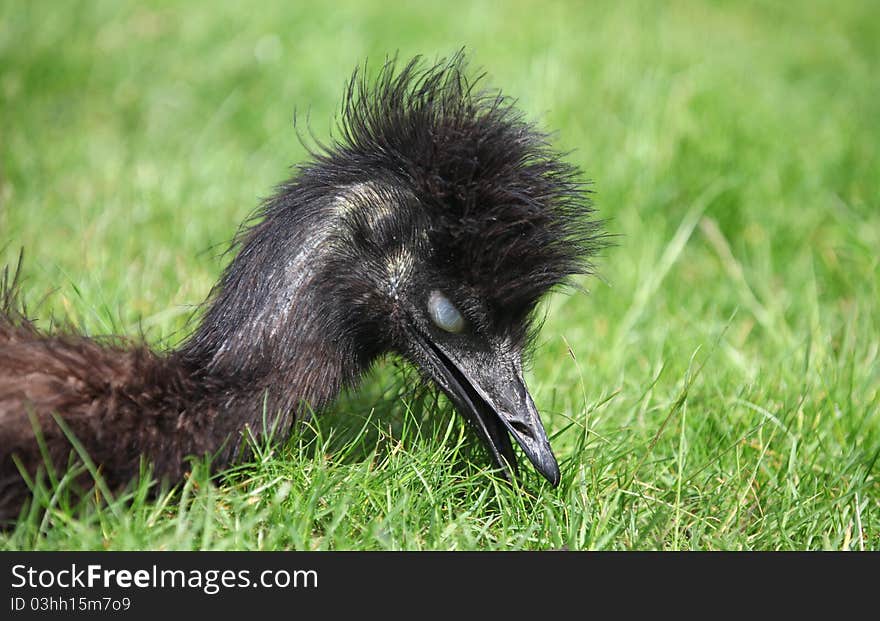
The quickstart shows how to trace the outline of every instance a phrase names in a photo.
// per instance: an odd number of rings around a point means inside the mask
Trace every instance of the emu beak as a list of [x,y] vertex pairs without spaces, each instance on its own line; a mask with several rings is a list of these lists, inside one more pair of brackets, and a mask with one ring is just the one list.
[[516,460],[509,436],[514,438],[537,470],[555,487],[560,481],[560,471],[538,412],[523,379],[519,355],[503,355],[492,352],[456,352],[435,342],[429,338],[424,338],[429,362],[426,369],[434,380],[451,399],[459,412],[473,424],[506,478],[511,479],[517,471]]

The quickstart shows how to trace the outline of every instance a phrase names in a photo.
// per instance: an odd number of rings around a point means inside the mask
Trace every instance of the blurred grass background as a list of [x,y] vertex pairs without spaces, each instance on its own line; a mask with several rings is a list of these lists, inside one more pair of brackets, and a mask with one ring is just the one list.
[[[124,333],[167,348],[184,337],[193,308],[204,299],[224,264],[220,254],[240,223],[305,154],[293,127],[294,109],[319,138],[329,136],[346,77],[367,58],[375,69],[387,55],[445,57],[464,46],[489,85],[500,87],[546,130],[594,182],[597,206],[617,244],[598,260],[601,278],[585,281],[591,295],[554,296],[528,380],[563,464],[563,484],[555,491],[530,478],[526,489],[509,489],[481,471],[487,464],[446,406],[412,401],[393,364],[386,364],[321,419],[322,429],[299,432],[287,448],[214,482],[198,469],[185,487],[151,500],[137,494],[114,505],[59,506],[29,513],[0,542],[4,548],[441,548],[880,549],[880,291],[880,9],[875,2],[566,2],[336,3],[24,2],[0,0],[0,263],[14,263],[23,246],[25,300],[42,325],[69,320],[90,334]],[[366,419],[373,433],[357,436]]]

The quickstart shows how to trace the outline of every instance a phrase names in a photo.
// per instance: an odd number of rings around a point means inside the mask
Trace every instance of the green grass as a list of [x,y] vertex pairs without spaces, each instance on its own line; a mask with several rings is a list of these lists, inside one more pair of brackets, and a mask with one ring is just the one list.
[[0,549],[585,549],[880,549],[880,22],[874,2],[491,3],[281,2],[269,5],[110,2],[28,3],[1,0],[0,10],[0,264],[25,249],[24,298],[45,327],[52,317],[71,321],[89,334],[141,334],[160,349],[182,340],[192,308],[204,299],[224,264],[218,255],[241,221],[304,154],[291,123],[295,107],[326,138],[349,71],[366,57],[378,65],[387,53],[447,55],[466,45],[473,61],[543,126],[558,130],[557,142],[595,183],[597,205],[618,243],[599,259],[601,278],[584,281],[591,294],[554,295],[528,381],[562,462],[563,482],[554,491],[529,472],[521,486],[505,486],[488,472],[488,460],[448,406],[411,391],[411,384],[390,360],[283,446],[227,474],[211,478],[198,463],[186,484],[151,498],[145,480],[109,503],[40,495],[52,508],[32,511],[0,537]]

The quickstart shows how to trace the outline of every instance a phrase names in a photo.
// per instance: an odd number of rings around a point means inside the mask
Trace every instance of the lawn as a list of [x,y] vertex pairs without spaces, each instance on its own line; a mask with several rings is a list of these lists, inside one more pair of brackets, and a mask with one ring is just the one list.
[[365,58],[376,68],[388,54],[444,56],[466,46],[473,65],[520,104],[592,182],[596,206],[615,242],[598,259],[599,277],[582,280],[585,290],[553,295],[527,379],[561,462],[562,483],[554,490],[528,468],[522,481],[510,487],[493,474],[486,454],[449,405],[413,388],[412,374],[391,358],[284,444],[229,472],[211,474],[198,462],[185,484],[150,495],[147,476],[113,499],[55,500],[47,512],[36,505],[0,537],[0,549],[821,549],[880,550],[880,19],[874,2],[497,3],[279,2],[270,4],[101,1],[53,4],[0,0],[0,263],[14,263],[23,247],[23,296],[42,327],[69,322],[89,335],[124,334],[166,350],[180,342],[228,258],[222,253],[239,224],[306,155],[293,126],[294,112],[320,138],[330,136],[345,80]]

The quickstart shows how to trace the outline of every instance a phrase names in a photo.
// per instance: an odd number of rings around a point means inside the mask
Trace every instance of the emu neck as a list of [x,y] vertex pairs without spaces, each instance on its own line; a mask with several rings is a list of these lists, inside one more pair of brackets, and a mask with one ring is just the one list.
[[334,318],[337,301],[328,298],[321,290],[321,267],[332,248],[333,220],[319,209],[300,215],[299,227],[279,226],[277,219],[286,215],[282,205],[247,233],[239,253],[227,269],[213,295],[213,300],[199,328],[177,354],[191,373],[207,385],[217,387],[212,392],[225,402],[218,406],[234,418],[233,426],[248,424],[257,429],[262,427],[264,416],[279,423],[279,431],[285,434],[294,417],[320,408],[335,397],[343,385],[354,381],[370,363],[357,353]]

